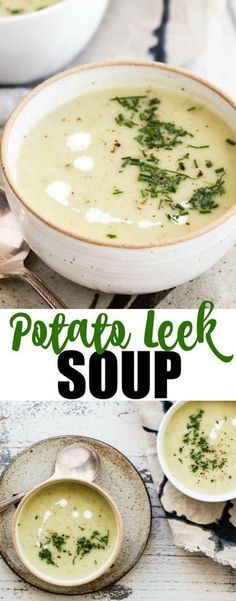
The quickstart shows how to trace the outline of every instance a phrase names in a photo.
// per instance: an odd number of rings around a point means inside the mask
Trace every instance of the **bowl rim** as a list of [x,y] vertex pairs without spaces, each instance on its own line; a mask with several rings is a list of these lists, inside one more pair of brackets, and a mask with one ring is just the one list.
[[[211,503],[221,502],[225,502],[230,500],[234,498],[236,494],[236,490],[233,488],[231,492],[214,495],[194,491],[183,484],[180,480],[175,477],[173,473],[168,466],[165,457],[163,441],[167,426],[173,414],[174,413],[179,410],[180,406],[184,405],[184,404],[193,402],[195,401],[175,401],[173,405],[168,410],[163,417],[158,431],[156,447],[157,449],[157,454],[161,468],[164,474],[174,487],[187,496],[195,500]],[[205,401],[199,401],[200,403]],[[219,400],[214,402],[220,402]]]
[[115,240],[107,240],[103,241],[73,232],[69,232],[61,226],[61,227],[41,215],[33,208],[28,203],[18,190],[8,167],[7,156],[7,147],[13,125],[26,105],[39,93],[46,88],[61,80],[84,71],[94,70],[102,68],[119,67],[152,68],[185,77],[203,86],[220,97],[236,111],[236,102],[219,88],[212,83],[201,77],[196,75],[189,71],[175,66],[154,61],[116,60],[112,61],[106,61],[83,64],[61,72],[47,79],[36,87],[22,99],[12,112],[4,127],[0,149],[0,161],[2,165],[3,175],[12,193],[28,212],[37,220],[55,232],[65,235],[71,240],[75,240],[97,246],[118,249],[141,250],[159,248],[171,248],[178,245],[198,238],[203,235],[215,230],[222,225],[232,217],[236,215],[236,203],[232,206],[219,217],[201,228],[181,237],[168,241],[145,243],[119,243]]
[[[115,502],[108,492],[95,483],[81,478],[71,477],[57,477],[53,476],[33,487],[22,499],[16,509],[13,516],[11,529],[14,548],[19,558],[28,570],[38,578],[45,582],[64,587],[76,587],[89,583],[105,574],[116,560],[120,552],[123,541],[124,530],[123,521],[119,510]],[[117,537],[115,546],[111,554],[103,566],[98,569],[93,575],[71,581],[70,580],[62,581],[55,578],[48,578],[35,568],[25,557],[20,546],[17,534],[17,521],[20,513],[23,507],[33,495],[45,487],[59,483],[65,483],[68,482],[72,482],[84,485],[94,489],[102,496],[103,496],[111,507],[116,521],[117,529]]]
[[7,23],[14,21],[12,22],[16,23],[20,20],[27,20],[31,18],[37,18],[39,14],[44,14],[52,11],[57,7],[62,4],[66,2],[69,2],[71,0],[59,0],[54,4],[50,5],[46,7],[42,10],[33,10],[30,12],[26,13],[14,14],[7,16],[0,16],[0,28],[2,24]]

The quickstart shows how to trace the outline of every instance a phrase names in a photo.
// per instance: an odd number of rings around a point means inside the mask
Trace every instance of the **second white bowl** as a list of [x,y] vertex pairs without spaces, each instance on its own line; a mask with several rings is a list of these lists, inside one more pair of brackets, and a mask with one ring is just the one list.
[[99,24],[109,0],[70,0],[60,0],[60,2],[42,10],[30,13],[0,18],[0,84],[21,84],[44,78],[63,68],[81,51],[91,38]]
[[192,401],[176,401],[172,406],[167,412],[163,418],[160,425],[157,438],[157,453],[160,464],[163,472],[170,482],[181,492],[187,496],[193,499],[201,501],[214,503],[217,502],[222,502],[230,500],[236,496],[236,490],[232,490],[225,493],[217,494],[207,494],[200,491],[194,490],[188,487],[180,480],[176,476],[173,472],[169,467],[165,454],[164,449],[164,440],[166,431],[168,427],[169,422],[175,412],[179,410],[180,406],[181,406]]

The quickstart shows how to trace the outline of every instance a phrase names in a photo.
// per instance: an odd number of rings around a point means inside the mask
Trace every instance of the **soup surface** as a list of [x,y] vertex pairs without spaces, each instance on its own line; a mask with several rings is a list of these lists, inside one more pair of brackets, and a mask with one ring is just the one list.
[[109,504],[100,493],[86,485],[74,483],[56,483],[41,490],[30,498],[19,513],[17,525],[17,537],[24,555],[28,562],[42,573],[49,577],[64,581],[74,580],[91,575],[106,563],[114,549],[117,539],[117,527],[115,517]]
[[229,128],[218,116],[180,89],[176,93],[161,89],[127,88],[109,89],[81,96],[68,102],[43,118],[24,140],[17,163],[16,174],[18,188],[34,211],[48,222],[73,235],[117,245],[150,245],[178,239],[206,225],[217,218],[235,203],[236,175],[235,167],[236,147],[236,137]]
[[59,2],[60,0],[0,0],[0,17],[7,17],[7,16],[23,14],[41,10]]
[[167,464],[175,477],[191,490],[213,495],[232,491],[236,489],[236,401],[191,401],[181,406],[171,417],[164,436],[164,451]]

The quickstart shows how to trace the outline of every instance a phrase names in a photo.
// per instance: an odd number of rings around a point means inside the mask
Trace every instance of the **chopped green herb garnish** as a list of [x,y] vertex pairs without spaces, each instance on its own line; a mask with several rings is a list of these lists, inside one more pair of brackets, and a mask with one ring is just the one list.
[[113,193],[113,195],[122,194],[123,192],[123,191],[117,188],[114,188]]
[[178,159],[178,162],[189,158],[190,154],[189,152],[183,155],[183,156]]
[[[138,181],[144,184],[140,192],[142,198],[147,199],[158,198],[158,206],[159,210],[165,202],[175,213],[166,213],[167,218],[177,223],[181,223],[180,218],[190,213],[186,206],[192,210],[198,210],[201,214],[213,212],[211,211],[219,206],[215,201],[216,197],[224,193],[224,182],[222,178],[225,172],[223,168],[219,170],[215,170],[217,174],[222,174],[215,183],[196,189],[184,208],[181,203],[174,203],[173,195],[178,191],[180,185],[187,179],[193,180],[203,176],[203,169],[199,170],[196,176],[192,177],[186,173],[186,166],[184,161],[189,158],[190,152],[186,153],[177,160],[178,170],[166,169],[160,166],[158,156],[154,152],[159,149],[171,150],[183,142],[183,138],[187,136],[194,137],[192,133],[170,121],[163,121],[158,117],[160,100],[157,98],[144,95],[121,97],[117,96],[111,99],[123,107],[125,113],[119,113],[115,119],[117,123],[137,130],[137,134],[134,138],[142,148],[142,157],[127,156],[122,158],[122,169],[129,166],[136,167],[138,171]],[[201,149],[209,148],[208,144],[201,145],[187,144],[188,148]],[[207,168],[213,167],[213,162],[209,158],[204,162]],[[196,157],[193,162],[195,168],[200,169]],[[114,188],[113,194],[123,193],[118,188]],[[199,108],[193,105],[186,110],[190,111]],[[107,234],[107,237],[114,238],[114,234]]]
[[235,141],[231,139],[228,138],[224,141],[230,145],[235,146],[236,145],[236,141]]
[[202,149],[209,148],[209,145],[196,146],[194,145],[188,144],[188,148],[189,147],[197,149]]
[[104,535],[102,535],[98,532],[100,531],[93,531],[90,539],[94,541],[93,545],[94,543],[95,548],[102,549],[100,548],[105,549],[106,545],[107,546],[109,538],[109,531]]
[[175,171],[163,169],[158,166],[159,159],[152,154],[147,156],[143,160],[135,157],[123,157],[122,167],[133,166],[137,167],[139,171],[138,181],[145,183],[146,187],[144,191],[148,191],[152,198],[156,198],[160,195],[168,195],[171,193],[176,192],[179,185],[182,180],[190,177],[186,174]]
[[[127,117],[123,113],[119,113],[115,120],[120,125],[124,125],[130,128],[137,126],[138,128],[138,134],[135,139],[143,146],[145,146],[150,149],[159,148],[171,149],[178,144],[182,144],[182,137],[189,135],[192,137],[192,134],[171,122],[159,121],[157,114],[157,109],[160,102],[158,98],[149,98],[145,96],[137,96],[132,97],[115,97],[110,100],[115,101],[131,112],[131,116]],[[134,112],[136,120],[139,119],[139,124],[133,120]]]
[[112,101],[116,101],[117,102],[123,107],[128,109],[129,110],[136,112],[138,111],[140,103],[140,100],[146,98],[146,97],[147,96],[144,95],[140,96],[127,96],[123,97],[117,96],[113,98],[111,98]]
[[[105,550],[106,546],[108,545],[109,537],[109,530],[105,535],[101,535],[98,531],[93,531],[90,537],[90,538],[85,537],[85,536],[78,539],[77,542],[76,555],[81,557],[82,558],[87,554],[91,552],[94,549]],[[74,564],[76,558],[76,556],[73,561]]]
[[53,533],[51,539],[52,544],[59,552],[61,551],[63,546],[65,545],[67,540],[68,540],[69,536],[64,534],[60,535],[56,534],[58,533]]
[[174,124],[170,122],[164,122],[157,120],[148,122],[144,127],[139,129],[139,135],[135,138],[141,145],[145,146],[150,149],[159,148],[171,149],[175,146],[182,143],[182,137],[189,135],[188,132],[181,127],[178,127]]
[[81,537],[77,542],[76,554],[81,556],[82,557],[90,552],[93,548],[93,544],[91,540],[85,537]]
[[198,188],[194,193],[189,202],[192,208],[201,212],[201,213],[210,212],[214,209],[218,207],[218,205],[215,201],[215,196],[221,196],[225,191],[224,186],[224,182],[221,175],[215,183],[209,186]]
[[52,557],[52,553],[51,552],[48,548],[44,547],[39,551],[39,556],[41,560],[45,560],[47,564],[56,566],[56,565]]
[[204,410],[200,409],[193,414],[189,415],[186,427],[186,431],[182,439],[182,445],[179,449],[179,453],[181,453],[181,457],[178,457],[178,462],[183,463],[188,457],[191,461],[190,467],[193,474],[203,474],[207,471],[212,471],[221,470],[225,465],[227,460],[223,452],[222,453],[220,448],[216,448],[210,444],[205,434],[202,423],[204,414]]
[[115,120],[118,125],[125,125],[127,127],[132,128],[136,125],[137,125],[133,120],[129,119],[126,117],[121,113],[119,113]]
[[168,219],[178,224],[180,219],[183,215],[187,215],[188,213],[187,211],[182,213],[176,214],[166,214]]

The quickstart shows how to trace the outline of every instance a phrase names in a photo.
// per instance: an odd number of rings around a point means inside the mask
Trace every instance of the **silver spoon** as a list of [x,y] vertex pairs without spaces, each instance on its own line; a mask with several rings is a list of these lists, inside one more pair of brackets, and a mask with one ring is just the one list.
[[17,278],[29,283],[47,303],[50,307],[58,309],[63,308],[68,308],[64,304],[39,278],[39,277],[25,267],[24,262],[30,251],[30,248],[23,238],[21,229],[10,208],[3,188],[0,185],[0,279],[7,278]]
[[[62,477],[77,478],[92,482],[96,477],[100,469],[100,458],[96,450],[92,447],[83,443],[75,443],[64,448],[57,456],[54,472],[50,478],[50,480]],[[27,490],[5,500],[0,503],[0,512],[1,512],[20,501],[30,490]]]

